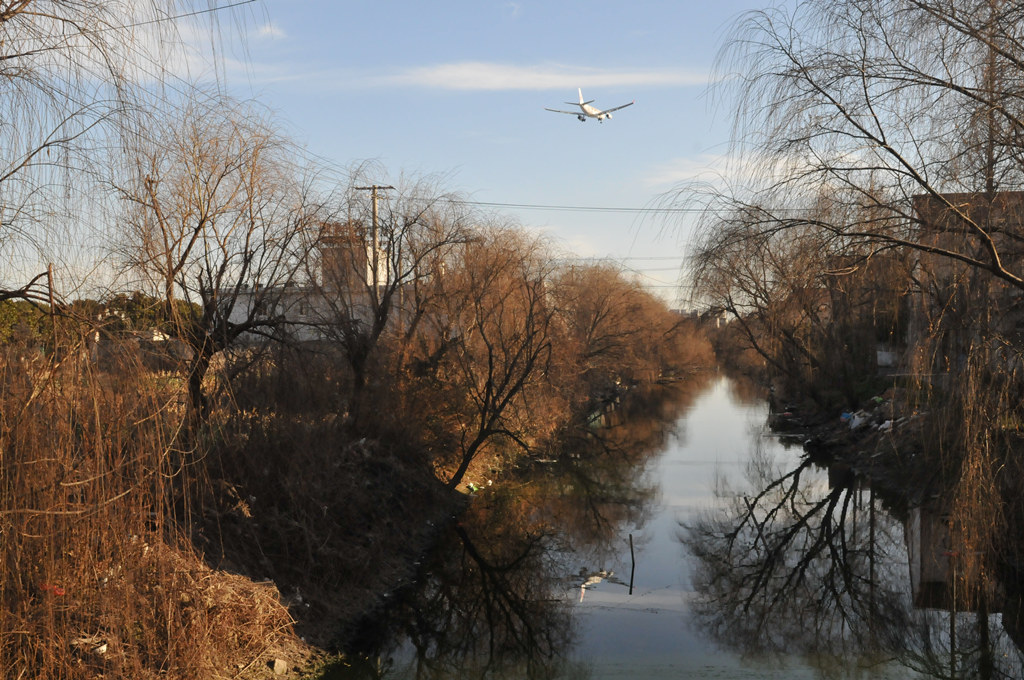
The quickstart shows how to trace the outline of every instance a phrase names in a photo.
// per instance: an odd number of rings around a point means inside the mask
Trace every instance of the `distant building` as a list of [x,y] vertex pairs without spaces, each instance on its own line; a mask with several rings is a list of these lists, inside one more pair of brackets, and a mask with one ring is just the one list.
[[[330,326],[343,319],[366,324],[372,323],[373,309],[371,300],[374,263],[373,244],[366,228],[358,222],[328,224],[317,249],[312,282],[265,288],[255,284],[243,287],[233,302],[230,321],[241,324],[250,316],[253,306],[270,306],[259,313],[283,320],[283,335],[293,341],[312,342],[331,338]],[[390,279],[387,253],[379,251],[377,261],[377,287],[386,285]],[[392,318],[399,319],[402,314],[403,295],[399,294],[393,302]],[[250,334],[248,340],[255,341],[260,337]]]
[[[978,593],[957,592],[957,585],[962,576],[957,574],[957,570],[967,560],[974,557],[965,553],[963,547],[952,543],[949,525],[950,517],[935,501],[912,508],[904,525],[904,534],[908,552],[913,604],[914,608],[966,611],[978,611]],[[989,581],[986,594],[988,613],[997,613],[1001,611],[1005,599],[995,581]]]
[[326,289],[343,285],[364,284],[372,279],[372,244],[368,243],[365,226],[358,222],[334,223],[328,225],[327,234],[322,237],[319,248],[320,266],[320,285]]
[[[945,373],[959,370],[966,358],[967,349],[986,331],[998,332],[1003,338],[1024,341],[1024,292],[1019,288],[979,268],[938,253],[921,252],[917,269],[922,286],[920,300],[910,324],[910,341],[921,338],[926,334],[939,340],[932,365],[917,367],[920,372]],[[992,262],[994,250],[1005,268],[1015,272],[1024,272],[1024,192],[980,193],[960,193],[914,196],[912,203],[917,222],[916,240],[924,245],[957,253],[985,262]]]

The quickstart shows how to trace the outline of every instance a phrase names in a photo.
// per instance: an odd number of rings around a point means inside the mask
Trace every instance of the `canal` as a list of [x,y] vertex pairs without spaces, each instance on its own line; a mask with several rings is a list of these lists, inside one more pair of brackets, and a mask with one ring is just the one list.
[[[576,601],[573,614],[580,626],[579,641],[572,654],[597,678],[786,678],[813,677],[792,660],[782,668],[742,662],[738,654],[724,652],[693,625],[690,614],[695,564],[680,538],[681,527],[715,508],[715,486],[742,477],[754,449],[784,465],[795,462],[800,452],[795,448],[787,448],[765,431],[768,404],[755,396],[743,397],[730,380],[721,377],[712,382],[681,412],[661,450],[654,455],[645,474],[659,491],[651,501],[650,518],[637,525],[623,528],[632,533],[636,559],[633,594],[619,584],[602,584],[586,589],[582,602]],[[628,545],[611,555],[608,569],[629,576],[632,562]]]
[[1019,650],[975,615],[913,608],[903,522],[884,512],[867,484],[848,477],[841,485],[831,484],[829,471],[810,464],[799,445],[788,445],[767,430],[767,402],[728,379],[715,374],[673,389],[671,396],[612,417],[568,442],[564,456],[538,462],[526,473],[485,481],[436,549],[423,561],[418,578],[380,626],[359,677],[400,678],[717,678],[724,679],[973,677],[981,639],[1008,678],[1021,669]]

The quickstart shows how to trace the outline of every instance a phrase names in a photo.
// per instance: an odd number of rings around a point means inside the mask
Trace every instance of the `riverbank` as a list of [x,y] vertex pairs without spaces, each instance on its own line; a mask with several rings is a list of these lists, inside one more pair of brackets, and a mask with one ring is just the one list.
[[936,489],[939,482],[938,470],[924,453],[926,431],[931,427],[929,414],[913,403],[907,390],[899,387],[891,387],[860,404],[859,408],[833,413],[819,408],[813,403],[790,404],[774,410],[769,416],[769,426],[778,434],[800,444],[812,462],[829,470],[831,484],[844,484],[856,480],[863,484],[870,484],[891,510],[904,517],[908,507],[919,502],[931,490]]
[[[426,583],[438,577],[438,571],[461,574],[458,555],[481,566],[470,574],[454,576],[445,588],[473,590],[473,581],[492,568],[502,575],[488,587],[501,590],[510,573],[500,568],[501,561],[516,556],[516,574],[523,565],[517,559],[532,552],[536,537],[553,535],[557,527],[538,524],[551,500],[546,493],[534,498],[524,485],[531,479],[555,480],[571,468],[572,487],[557,495],[566,505],[556,513],[562,523],[588,519],[591,503],[611,503],[613,507],[634,497],[626,480],[636,476],[648,454],[663,440],[678,411],[708,384],[714,373],[710,372],[668,385],[645,385],[623,390],[620,397],[605,407],[604,425],[595,425],[592,418],[582,417],[559,438],[557,447],[528,457],[498,450],[477,460],[458,491],[444,496],[435,508],[406,509],[405,522],[393,522],[396,527],[410,527],[410,519],[435,512],[429,531],[409,533],[403,542],[393,543],[394,553],[378,560],[390,568],[377,572],[381,589],[374,598],[362,599],[362,612],[346,597],[347,611],[335,610],[332,615],[342,617],[348,622],[336,628],[349,634],[324,641],[323,650],[345,649],[347,656],[313,657],[303,678],[346,678],[365,656],[374,657],[413,617],[421,627],[432,615],[425,610],[438,607],[421,602]],[[581,493],[599,480],[602,491],[596,499],[578,498],[568,490],[578,486]],[[451,554],[435,554],[441,544],[455,544]],[[499,506],[507,516],[493,524]],[[516,585],[508,597],[522,598]],[[620,492],[623,499],[612,500]]]
[[[311,442],[325,439],[327,432],[313,434],[300,466],[294,457],[287,469],[268,469],[246,479],[244,490],[222,492],[218,509],[206,513],[197,541],[207,546],[207,553],[222,556],[213,562],[218,569],[245,574],[248,578],[274,583],[293,621],[290,632],[293,658],[283,657],[289,675],[317,677],[325,657],[343,650],[358,652],[374,634],[377,620],[414,580],[423,554],[433,545],[438,533],[464,507],[465,496],[444,486],[411,450],[362,437],[332,451],[330,447],[315,448]],[[245,455],[254,454],[251,445]],[[227,461],[240,467],[241,461]]]
[[[374,658],[393,659],[398,678],[419,663],[444,677],[465,677],[482,668],[510,668],[509,677],[526,675],[524,668],[560,669],[580,641],[574,634],[573,609],[583,583],[587,589],[619,588],[629,573],[613,560],[625,548],[628,533],[639,531],[658,502],[648,472],[662,451],[674,445],[679,418],[716,384],[713,371],[670,384],[627,391],[597,426],[590,417],[562,437],[559,448],[534,457],[521,457],[518,464],[485,469],[491,477],[466,495],[466,506],[455,522],[440,530],[436,547],[423,561],[415,582],[380,613],[373,633],[379,633],[378,648],[366,651]],[[637,583],[648,587],[653,562],[645,558]],[[637,533],[638,560],[652,548]],[[334,678],[343,676],[344,661],[337,660]],[[671,530],[665,535],[677,548]]]
[[[197,397],[187,363],[159,369],[142,360],[132,335],[110,335],[111,350],[98,365],[88,353],[36,351],[0,356],[7,371],[0,428],[1,529],[5,559],[0,560],[0,666],[42,680],[91,680],[96,677],[179,678],[231,677],[239,680],[299,674],[323,652],[359,653],[382,635],[383,615],[417,579],[422,558],[476,489],[503,485],[508,469],[561,455],[566,429],[594,427],[594,414],[630,401],[665,375],[678,375],[710,361],[711,350],[700,328],[628,282],[602,270],[605,287],[590,286],[573,271],[557,311],[540,306],[539,289],[554,297],[556,289],[526,277],[507,281],[527,288],[515,300],[495,289],[500,304],[461,308],[458,336],[423,327],[421,336],[387,334],[369,364],[353,367],[344,345],[328,342],[239,347],[212,362]],[[594,301],[602,341],[591,347],[581,335],[591,299],[576,293],[615,295]],[[602,311],[610,303],[624,314],[610,318]]]

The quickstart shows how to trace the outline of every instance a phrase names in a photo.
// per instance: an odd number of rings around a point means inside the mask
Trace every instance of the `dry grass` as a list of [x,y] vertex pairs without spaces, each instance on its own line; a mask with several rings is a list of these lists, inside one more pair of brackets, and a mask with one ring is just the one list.
[[[364,617],[386,606],[389,594],[411,580],[414,561],[430,542],[435,528],[450,512],[452,498],[432,474],[415,422],[383,407],[374,428],[354,434],[345,418],[338,415],[338,399],[309,399],[308,395],[328,395],[328,389],[315,381],[331,374],[317,370],[304,391],[278,379],[279,372],[294,376],[318,359],[305,356],[277,356],[272,369],[256,366],[233,380],[232,409],[224,409],[212,427],[220,443],[206,462],[212,477],[222,481],[207,489],[201,523],[196,533],[209,561],[220,568],[276,583],[297,622],[297,632],[312,643],[331,650],[346,646],[357,632]],[[390,403],[387,396],[368,391],[373,403]]]
[[10,352],[3,359],[0,374],[4,387],[0,416],[0,666],[10,678],[160,677],[165,678],[231,677],[246,669],[256,670],[273,645],[286,643],[292,622],[274,587],[210,569],[191,548],[187,532],[192,511],[190,490],[205,476],[202,451],[180,449],[181,415],[177,394],[134,367],[128,350],[117,373],[99,372],[83,353],[68,350],[59,358],[34,352]]
[[[308,658],[312,647],[339,649],[353,645],[415,576],[416,563],[463,499],[440,483],[448,477],[465,395],[438,376],[416,376],[383,360],[362,395],[373,407],[356,432],[349,408],[350,377],[337,356],[282,349],[274,354],[240,351],[220,360],[208,379],[213,414],[203,422],[188,419],[183,372],[143,359],[137,346],[110,338],[103,355],[89,354],[87,342],[66,330],[58,351],[8,343],[0,348],[0,568],[0,677],[52,680],[106,677],[157,678],[259,678],[276,657],[295,663]],[[566,374],[564,386],[543,375],[523,412],[513,414],[533,440],[550,438],[583,400],[578,374]],[[519,448],[494,445],[476,461],[473,479],[514,463]]]

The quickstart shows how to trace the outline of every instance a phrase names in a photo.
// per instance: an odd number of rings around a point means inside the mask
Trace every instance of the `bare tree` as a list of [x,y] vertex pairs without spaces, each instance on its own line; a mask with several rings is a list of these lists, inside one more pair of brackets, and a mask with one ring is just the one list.
[[[736,36],[722,56],[723,69],[736,68],[742,77],[726,79],[738,93],[737,148],[756,180],[735,190],[713,192],[695,280],[707,293],[714,284],[720,298],[730,287],[721,276],[706,277],[709,262],[723,273],[748,266],[733,256],[745,249],[755,266],[767,268],[757,276],[774,288],[801,285],[821,291],[826,278],[869,269],[871,260],[892,253],[905,264],[904,283],[894,286],[896,296],[912,291],[927,297],[932,310],[963,309],[967,298],[980,310],[1006,304],[1004,290],[1021,291],[1024,263],[1021,254],[1019,194],[1008,193],[1021,187],[1021,87],[1011,75],[1024,57],[1019,6],[995,0],[964,3],[923,0],[812,1],[792,11],[781,9],[747,14],[738,24]],[[817,261],[801,275],[793,272],[786,249],[790,243],[809,243]],[[996,315],[976,314],[964,324],[979,329],[1006,323]],[[749,303],[756,297],[749,292],[724,301],[725,307]],[[778,369],[785,369],[773,350],[758,349]],[[776,307],[782,296],[762,285]],[[766,271],[774,262],[791,271]],[[785,341],[802,354],[801,343]]]
[[[876,346],[878,342],[906,341],[902,307],[907,296],[917,288],[909,273],[918,260],[904,258],[895,250],[870,254],[864,245],[844,243],[807,224],[772,229],[760,221],[763,211],[752,206],[726,215],[707,233],[694,254],[692,272],[701,298],[711,309],[727,314],[744,342],[758,354],[771,371],[773,382],[789,393],[806,393],[828,407],[856,408],[864,395],[859,393],[866,378],[876,371]],[[818,213],[835,219],[833,212],[819,206]]]
[[326,226],[321,245],[321,285],[324,308],[320,325],[327,336],[340,346],[352,372],[353,384],[351,404],[357,417],[372,360],[383,336],[408,339],[412,336],[437,288],[435,283],[451,253],[470,238],[473,215],[456,196],[441,191],[436,180],[431,178],[398,183],[397,187],[377,185],[365,178],[383,171],[375,165],[360,165],[353,173],[344,208],[337,213],[346,217]]
[[[759,178],[739,191],[718,193],[706,224],[705,252],[756,254],[756,267],[768,262],[757,248],[765,240],[814,238],[849,270],[865,271],[883,254],[892,253],[905,264],[902,288],[918,296],[910,367],[920,375],[920,398],[936,413],[936,427],[925,435],[933,467],[945,471],[941,491],[956,499],[952,531],[978,550],[970,574],[1004,573],[1008,583],[1018,581],[1015,563],[996,557],[1020,551],[1000,538],[1020,534],[1014,525],[1000,529],[1008,510],[1018,505],[1020,485],[1005,465],[1018,457],[995,413],[1019,415],[1020,300],[1024,287],[1024,216],[1021,189],[1024,184],[1024,89],[1018,76],[1024,61],[1024,7],[1002,0],[948,1],[944,0],[815,0],[790,8],[746,14],[721,62],[726,71],[735,65],[739,77],[725,79],[738,90],[737,145]],[[723,276],[742,263],[719,258]],[[809,271],[818,277],[832,271],[826,262]],[[830,210],[820,210],[823,196]]]
[[609,391],[615,382],[630,379],[651,356],[641,339],[651,320],[641,313],[646,295],[637,284],[626,280],[618,269],[607,265],[594,266],[570,267],[552,278],[551,295],[560,327],[564,329],[564,338],[560,339],[559,357],[578,362],[577,370],[588,384],[587,397],[591,391]]
[[[167,64],[176,63],[182,41],[175,32],[174,11],[191,3],[172,0],[78,0],[69,3],[50,0],[7,0],[0,3],[0,145],[0,245],[6,264],[5,286],[45,270],[47,262],[61,262],[63,257],[89,265],[80,248],[90,227],[102,223],[103,202],[110,195],[101,188],[107,167],[119,161],[114,152],[137,128],[136,113],[145,108],[153,90],[149,87],[167,76]],[[36,276],[28,285],[0,290],[0,296],[45,298],[42,291],[43,276]]]
[[126,251],[130,268],[139,273],[159,298],[171,332],[191,350],[186,370],[191,405],[197,415],[204,416],[208,407],[202,384],[214,356],[245,338],[280,336],[288,320],[285,312],[297,293],[292,289],[324,222],[319,205],[312,201],[309,179],[297,164],[291,148],[255,109],[223,99],[192,102],[179,119],[157,121],[153,140],[139,149],[134,176],[119,187],[127,207],[125,218]]
[[442,381],[464,397],[453,401],[451,415],[457,435],[455,468],[447,482],[452,487],[459,485],[473,461],[486,445],[499,438],[529,452],[531,446],[529,429],[545,425],[531,418],[530,397],[538,390],[542,391],[552,347],[549,332],[551,314],[545,293],[548,280],[547,264],[541,253],[541,243],[507,228],[480,232],[476,240],[463,244],[451,270],[441,277],[440,305],[427,329],[447,347],[438,370]]
[[[998,192],[1019,188],[1023,179],[1020,148],[1024,91],[1013,74],[1024,62],[1024,33],[1018,4],[994,0],[978,0],[967,4],[933,0],[859,0],[855,2],[814,1],[793,10],[771,10],[746,14],[721,61],[725,70],[735,66],[741,77],[726,79],[739,88],[738,145],[759,179],[739,195],[723,195],[725,210],[743,209],[752,224],[764,232],[790,228],[812,228],[841,246],[860,246],[862,258],[892,247],[908,248],[966,264],[1019,289],[1024,285],[1022,261],[1009,255],[1019,250],[1020,236],[989,209]],[[935,239],[935,212],[940,212],[956,238]],[[814,208],[824,194],[839,209],[824,215]],[[929,214],[922,214],[915,196],[930,201]]]

